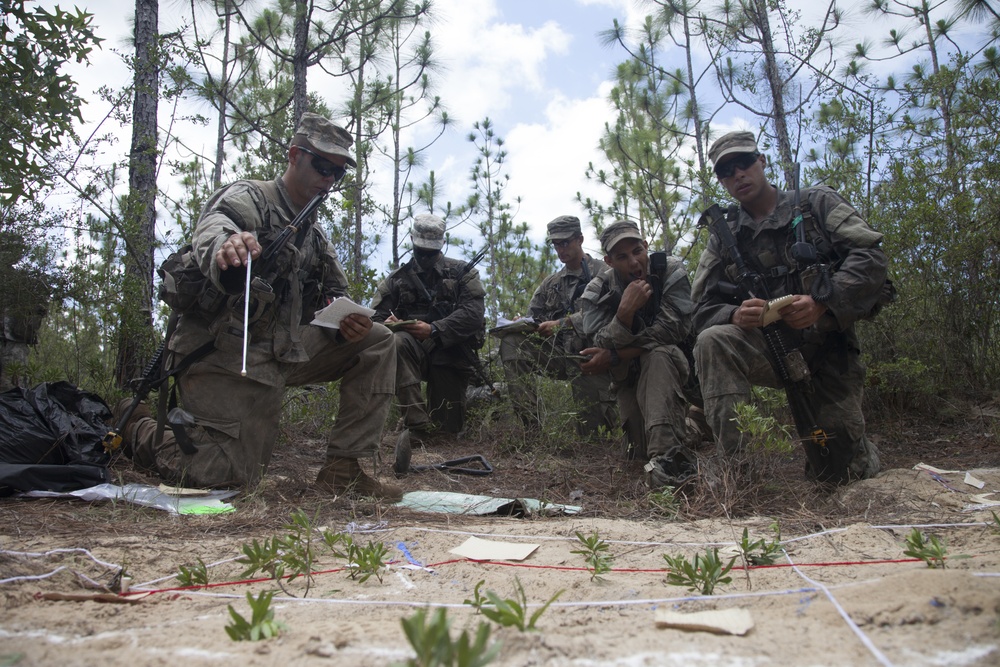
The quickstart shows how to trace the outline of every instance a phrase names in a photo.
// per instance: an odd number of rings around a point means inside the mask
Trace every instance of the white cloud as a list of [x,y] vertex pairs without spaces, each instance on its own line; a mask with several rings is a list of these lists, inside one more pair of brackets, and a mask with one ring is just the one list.
[[464,123],[470,124],[487,116],[493,116],[511,107],[518,89],[541,91],[544,87],[542,66],[550,54],[567,52],[572,37],[555,23],[550,21],[539,27],[527,27],[521,24],[502,22],[495,0],[441,0],[433,5],[436,19],[431,30],[439,59],[443,67],[438,90],[452,114]]
[[[598,143],[606,122],[614,117],[606,98],[610,83],[606,83],[592,96],[585,99],[573,99],[557,94],[545,108],[545,122],[541,124],[519,124],[508,133],[510,193],[522,198],[518,220],[530,222],[533,238],[540,241],[544,236],[546,223],[558,215],[571,214],[586,220],[586,212],[575,199],[578,192],[600,198],[606,196],[598,185],[585,179],[585,171],[589,162],[598,162],[600,154]],[[592,229],[586,236],[590,242],[594,237]]]

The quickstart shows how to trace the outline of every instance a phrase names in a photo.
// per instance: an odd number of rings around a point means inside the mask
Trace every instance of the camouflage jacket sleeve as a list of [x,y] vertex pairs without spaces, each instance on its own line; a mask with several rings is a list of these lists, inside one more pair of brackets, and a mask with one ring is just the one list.
[[546,277],[540,285],[535,290],[528,307],[528,314],[538,323],[549,320],[546,304],[552,282],[558,274],[558,273]]
[[736,308],[729,300],[714,290],[719,282],[727,280],[725,263],[721,255],[718,240],[714,234],[710,234],[708,242],[701,255],[694,279],[691,297],[694,304],[693,323],[695,332],[699,333],[710,326],[729,323]]
[[437,320],[435,324],[440,333],[440,345],[445,348],[468,341],[483,332],[484,328],[485,306],[485,292],[477,270],[473,269],[463,276],[459,287],[457,304],[453,312],[445,318]]
[[202,272],[218,287],[231,292],[241,289],[240,281],[232,278],[241,271],[221,271],[215,260],[216,254],[226,240],[234,234],[244,231],[248,231],[257,234],[263,223],[263,219],[267,204],[259,190],[248,181],[238,181],[214,194],[196,224],[192,240],[192,247]]
[[395,294],[391,287],[398,279],[397,274],[400,269],[396,269],[383,279],[379,283],[376,289],[376,293],[371,303],[371,307],[376,311],[372,318],[375,322],[384,322],[389,316],[393,314],[396,307],[396,299]]
[[841,259],[832,274],[833,294],[826,304],[841,330],[845,330],[872,310],[878,300],[887,275],[887,258],[880,246],[882,235],[871,228],[854,208],[838,194],[829,188],[820,186],[811,191],[809,198],[814,217],[828,233],[836,254]]
[[[583,294],[573,305],[572,313],[568,316],[571,326],[581,335],[585,337],[587,336],[583,319],[582,304]],[[593,258],[588,255],[584,255],[584,260],[587,264],[591,277],[592,282],[593,277],[605,275],[610,271],[610,267],[602,260]]]

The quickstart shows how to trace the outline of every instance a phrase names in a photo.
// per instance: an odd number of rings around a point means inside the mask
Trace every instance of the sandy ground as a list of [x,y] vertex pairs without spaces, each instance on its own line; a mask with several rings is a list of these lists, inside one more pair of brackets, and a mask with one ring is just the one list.
[[[0,665],[97,665],[108,667],[147,665],[385,665],[400,663],[413,655],[399,622],[424,604],[447,607],[453,635],[482,621],[463,601],[472,597],[477,581],[506,598],[514,596],[516,578],[534,606],[562,592],[531,633],[494,626],[490,640],[503,642],[496,665],[689,665],[999,665],[1000,657],[1000,531],[989,511],[963,511],[976,491],[954,473],[936,480],[924,471],[892,470],[839,492],[845,505],[874,507],[892,502],[903,519],[891,526],[861,523],[781,534],[785,551],[777,566],[732,570],[733,580],[706,598],[666,583],[664,554],[694,556],[712,546],[731,547],[746,526],[752,538],[773,538],[768,518],[674,522],[613,520],[567,516],[539,518],[453,517],[398,510],[355,517],[355,540],[384,542],[393,561],[381,579],[351,580],[338,560],[325,555],[306,598],[303,578],[285,586],[298,598],[277,591],[275,617],[287,627],[278,638],[260,642],[231,642],[225,631],[229,604],[248,617],[247,591],[278,590],[272,583],[236,583],[243,567],[233,561],[244,543],[278,534],[220,535],[210,528],[237,515],[198,518],[207,529],[193,540],[186,517],[166,516],[150,529],[147,510],[94,515],[114,518],[85,530],[23,531],[17,517],[28,504],[41,502],[53,514],[86,512],[82,503],[62,501],[0,501],[0,579],[44,575],[65,567],[46,579],[7,581],[1,584]],[[175,572],[199,558],[210,565],[211,581],[225,584],[203,590],[156,592],[125,603],[51,600],[51,594],[90,594],[79,575],[106,583],[121,562],[134,577],[133,589],[160,591],[176,586]],[[747,609],[755,625],[744,637],[658,627],[656,609],[691,611]],[[449,553],[473,535],[483,539],[539,545],[524,562],[474,562]],[[903,555],[911,523],[945,541],[950,558],[945,569],[932,569]],[[591,580],[574,535],[596,533],[609,543],[614,569],[599,581]],[[982,492],[1000,490],[1000,469],[972,471],[987,484]],[[88,551],[31,556],[53,549],[84,549]]]

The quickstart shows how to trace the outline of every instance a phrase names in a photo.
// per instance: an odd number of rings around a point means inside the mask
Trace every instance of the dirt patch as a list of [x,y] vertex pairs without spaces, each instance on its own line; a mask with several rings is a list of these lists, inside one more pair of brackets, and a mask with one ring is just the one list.
[[[493,476],[471,477],[432,471],[406,476],[403,487],[535,499],[582,506],[575,516],[513,518],[444,516],[320,495],[308,487],[323,456],[321,443],[288,436],[262,486],[236,499],[236,514],[208,517],[181,517],[125,504],[16,499],[0,500],[0,578],[47,576],[0,584],[5,615],[0,623],[0,664],[128,666],[137,664],[242,665],[387,665],[413,655],[399,622],[424,604],[447,607],[454,634],[481,621],[463,601],[472,597],[477,583],[509,598],[520,581],[532,605],[561,594],[531,633],[495,628],[491,637],[504,643],[497,665],[991,665],[1000,662],[1000,531],[988,510],[965,511],[978,490],[962,483],[963,474],[932,475],[911,469],[917,461],[973,474],[987,484],[982,492],[1000,490],[1000,453],[987,425],[975,421],[931,426],[895,423],[873,427],[887,469],[878,478],[833,491],[819,489],[803,479],[801,453],[771,462],[770,477],[749,490],[704,485],[679,500],[678,515],[650,501],[641,484],[641,468],[613,444],[586,444],[560,453],[510,439],[500,427],[430,451],[415,451],[414,464],[427,464],[481,452],[496,467]],[[394,563],[377,579],[361,583],[348,577],[341,561],[324,557],[305,597],[306,580],[291,581],[275,600],[276,617],[288,628],[279,638],[263,642],[231,642],[225,632],[229,604],[247,616],[246,591],[278,590],[271,582],[239,583],[243,567],[234,561],[244,543],[278,535],[295,507],[334,531],[352,530],[359,542],[383,541]],[[693,556],[715,546],[726,555],[746,528],[751,538],[772,539],[777,520],[785,550],[776,565],[733,569],[731,581],[706,598],[667,584],[665,555]],[[51,594],[86,594],[96,582],[106,586],[123,563],[138,587],[160,591],[177,586],[173,575],[199,558],[210,566],[211,581],[223,584],[210,589],[156,592],[131,605],[51,600]],[[756,627],[742,637],[658,628],[654,612],[661,607],[684,611],[743,607],[751,613]],[[449,552],[470,537],[539,545],[524,563],[467,561]],[[951,557],[945,570],[931,569],[902,555],[913,524],[943,540]],[[575,533],[597,534],[610,545],[614,569],[595,582],[579,554]],[[120,461],[114,467],[121,480],[153,482]],[[54,549],[74,550],[37,556]]]

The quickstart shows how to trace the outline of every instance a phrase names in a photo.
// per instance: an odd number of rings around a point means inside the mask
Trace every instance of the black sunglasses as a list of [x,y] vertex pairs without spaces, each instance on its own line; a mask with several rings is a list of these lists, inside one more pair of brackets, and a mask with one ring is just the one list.
[[551,241],[552,246],[557,249],[561,249],[567,247],[578,237],[575,236],[568,239],[556,240]]
[[760,154],[756,153],[744,153],[738,154],[735,158],[715,167],[715,173],[721,179],[730,177],[735,173],[736,169],[745,170],[752,166],[757,160]]
[[334,176],[335,182],[339,182],[346,174],[346,168],[335,164],[304,146],[298,145],[298,149],[313,156],[311,163],[312,168],[323,178]]

